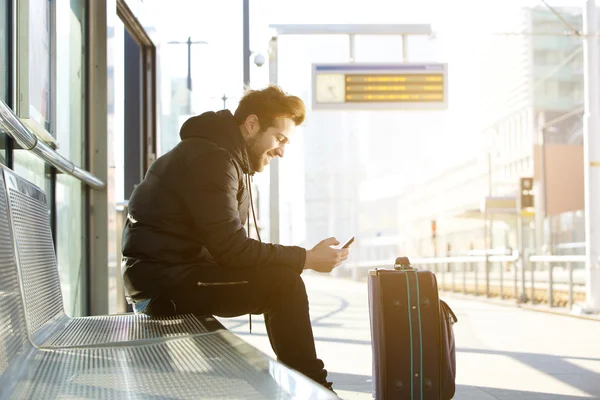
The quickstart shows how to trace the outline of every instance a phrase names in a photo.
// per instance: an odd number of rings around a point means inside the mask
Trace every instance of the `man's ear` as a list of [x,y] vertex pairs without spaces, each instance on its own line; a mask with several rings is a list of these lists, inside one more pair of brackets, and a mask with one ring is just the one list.
[[260,126],[258,118],[255,114],[250,114],[246,119],[244,124],[248,133],[252,135],[254,135],[260,132]]

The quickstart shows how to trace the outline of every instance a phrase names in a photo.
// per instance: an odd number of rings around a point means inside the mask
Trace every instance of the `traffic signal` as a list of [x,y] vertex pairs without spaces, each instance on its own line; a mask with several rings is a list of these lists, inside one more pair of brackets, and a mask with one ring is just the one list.
[[533,182],[533,178],[529,177],[520,178],[520,208],[522,209],[533,208],[534,206]]

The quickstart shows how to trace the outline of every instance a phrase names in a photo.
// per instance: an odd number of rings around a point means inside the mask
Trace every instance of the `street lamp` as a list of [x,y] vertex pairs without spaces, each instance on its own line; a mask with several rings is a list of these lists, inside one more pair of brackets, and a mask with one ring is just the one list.
[[192,89],[191,68],[191,46],[194,44],[208,44],[208,42],[202,41],[192,41],[190,36],[185,42],[175,41],[169,41],[168,44],[183,44],[187,45],[187,88],[190,93],[190,98],[188,104],[188,115],[191,115],[192,111],[191,110],[191,93]]

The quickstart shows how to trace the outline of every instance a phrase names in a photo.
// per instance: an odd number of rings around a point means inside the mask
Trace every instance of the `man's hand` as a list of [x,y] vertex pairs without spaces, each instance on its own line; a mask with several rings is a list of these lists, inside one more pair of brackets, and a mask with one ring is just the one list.
[[340,244],[339,241],[332,237],[322,241],[310,250],[307,250],[306,259],[304,269],[311,269],[320,272],[330,272],[348,258],[349,253],[349,249],[337,249],[329,247],[331,246],[335,246]]

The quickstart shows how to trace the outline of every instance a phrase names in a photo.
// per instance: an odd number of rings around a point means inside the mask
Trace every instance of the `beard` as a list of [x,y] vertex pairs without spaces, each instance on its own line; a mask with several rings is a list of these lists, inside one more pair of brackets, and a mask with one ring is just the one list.
[[255,172],[262,172],[265,166],[265,162],[266,152],[262,149],[261,142],[263,135],[261,134],[250,139],[247,143],[247,150],[249,158],[250,163],[252,168]]

